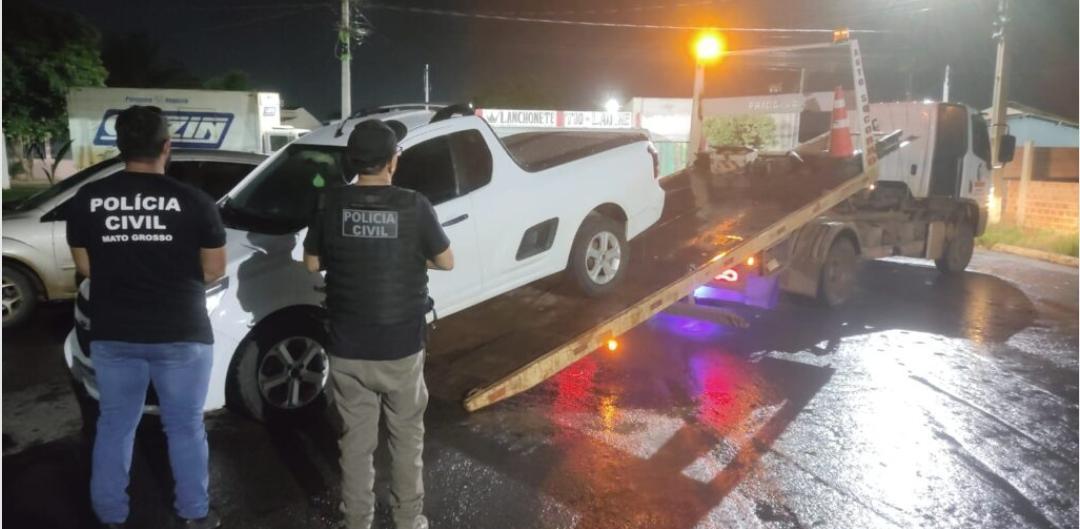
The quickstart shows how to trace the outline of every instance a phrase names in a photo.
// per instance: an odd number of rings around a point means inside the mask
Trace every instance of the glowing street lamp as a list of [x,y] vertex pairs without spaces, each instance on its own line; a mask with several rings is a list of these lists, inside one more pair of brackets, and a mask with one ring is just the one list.
[[690,143],[688,151],[688,164],[693,164],[698,154],[706,151],[706,144],[703,132],[702,100],[704,89],[704,82],[705,66],[718,61],[725,51],[725,44],[721,35],[711,32],[707,32],[698,35],[693,44],[693,50],[696,60],[691,121],[690,138]]
[[615,113],[619,111],[621,107],[620,103],[614,98],[611,98],[606,101],[604,107],[607,113]]
[[722,39],[718,34],[712,33],[704,33],[698,36],[694,44],[694,53],[699,64],[713,62],[721,57],[724,51],[724,43]]

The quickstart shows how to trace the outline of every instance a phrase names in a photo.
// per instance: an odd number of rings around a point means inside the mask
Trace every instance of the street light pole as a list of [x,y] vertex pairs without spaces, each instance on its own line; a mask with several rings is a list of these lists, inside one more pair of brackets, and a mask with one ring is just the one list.
[[705,152],[705,140],[703,130],[703,117],[702,100],[704,88],[704,79],[705,67],[704,63],[698,60],[695,66],[695,75],[692,96],[691,123],[687,157],[688,165],[692,165],[699,154]]
[[1002,164],[999,157],[1001,141],[1007,130],[1006,117],[1007,109],[1006,46],[1008,18],[1008,0],[999,0],[997,25],[997,30],[994,36],[997,41],[997,52],[994,82],[991,133],[991,148],[992,188],[989,221],[993,223],[999,222],[1003,206],[1004,182]]
[[707,147],[703,129],[703,98],[705,79],[705,67],[707,63],[718,61],[724,51],[724,43],[720,36],[712,33],[706,33],[699,36],[694,44],[695,64],[695,75],[692,96],[691,121],[687,158],[688,165],[692,165],[699,154],[704,153]]
[[341,26],[339,30],[340,59],[341,63],[341,119],[346,119],[352,114],[351,109],[351,32],[350,21],[349,0],[342,0],[341,5]]

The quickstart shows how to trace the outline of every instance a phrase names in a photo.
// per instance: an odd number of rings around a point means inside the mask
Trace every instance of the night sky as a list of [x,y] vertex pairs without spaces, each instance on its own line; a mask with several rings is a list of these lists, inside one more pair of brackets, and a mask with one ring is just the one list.
[[[688,31],[567,26],[408,13],[354,0],[374,29],[353,52],[353,108],[392,103],[422,101],[422,64],[431,63],[433,100],[450,102],[502,96],[570,108],[597,109],[610,96],[625,101],[634,96],[688,97],[693,73],[688,45],[694,34]],[[385,4],[546,18],[669,25],[711,25],[755,27],[876,29],[886,33],[859,36],[864,51],[874,58],[867,73],[874,100],[896,100],[910,92],[914,98],[939,98],[945,64],[952,65],[952,98],[985,109],[991,102],[995,44],[991,37],[997,0],[593,0],[588,2],[564,0],[385,0]],[[303,0],[36,0],[40,3],[80,13],[105,35],[144,31],[161,43],[161,55],[181,62],[198,77],[207,78],[237,69],[247,72],[255,88],[281,92],[287,106],[304,106],[325,120],[339,108],[339,64],[334,54],[340,3]],[[1010,99],[1073,119],[1077,118],[1077,0],[1012,0]],[[717,96],[760,91],[769,74],[720,72],[719,67],[709,80],[707,95]],[[729,33],[729,49],[820,42],[829,35],[753,34]],[[793,78],[779,74],[788,92]]]

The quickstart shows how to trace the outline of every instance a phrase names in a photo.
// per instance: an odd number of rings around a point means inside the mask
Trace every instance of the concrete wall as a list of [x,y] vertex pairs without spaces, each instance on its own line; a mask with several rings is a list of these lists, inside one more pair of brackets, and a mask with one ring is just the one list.
[[[1049,148],[1035,147],[1032,162],[1032,180],[1061,180],[1076,181],[1080,172],[1080,149],[1074,148]],[[1005,166],[1005,179],[1020,179],[1025,153],[1022,142],[1018,142],[1014,160]]]
[[1033,148],[1031,153],[1030,174],[1026,183],[1021,179],[1027,150],[1021,147],[1017,151],[1015,158],[1005,169],[1006,187],[1003,204],[1002,222],[1033,228],[1046,229],[1063,232],[1077,232],[1080,213],[1080,150],[1073,148]]
[[1023,222],[1018,218],[1020,187],[1020,180],[1007,180],[1005,202],[1002,217],[1002,222],[1020,225],[1024,227],[1044,229],[1068,233],[1077,231],[1080,212],[1078,208],[1078,193],[1080,193],[1080,182],[1029,181],[1026,197],[1026,204]]

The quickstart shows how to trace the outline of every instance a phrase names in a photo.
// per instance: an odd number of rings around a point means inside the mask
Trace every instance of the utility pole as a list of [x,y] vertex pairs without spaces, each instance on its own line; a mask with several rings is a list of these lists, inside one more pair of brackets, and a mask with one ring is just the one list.
[[339,38],[341,69],[341,119],[346,119],[352,114],[351,107],[351,44],[352,36],[351,34],[349,0],[342,0],[341,5],[341,25],[339,29]]
[[1008,11],[1008,0],[999,0],[997,18],[995,22],[996,31],[993,36],[997,41],[997,52],[994,82],[991,131],[992,181],[992,191],[990,209],[990,222],[999,222],[1003,206],[1004,182],[1002,164],[999,158],[1000,143],[1007,130],[1006,119],[1007,95],[1006,62],[1007,56],[1006,51],[1007,29],[1009,20]]
[[703,99],[705,80],[705,70],[706,64],[718,61],[725,51],[725,44],[719,35],[712,33],[704,33],[699,35],[694,44],[695,64],[695,74],[692,95],[691,121],[690,126],[687,159],[688,166],[693,165],[698,155],[706,152],[707,146],[703,128]]
[[430,71],[429,64],[425,64],[424,71],[424,94],[425,110],[428,110],[428,106],[430,102]]
[[950,92],[950,65],[946,64],[945,70],[942,93],[942,102],[949,102]]

